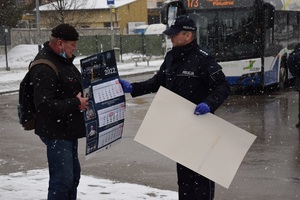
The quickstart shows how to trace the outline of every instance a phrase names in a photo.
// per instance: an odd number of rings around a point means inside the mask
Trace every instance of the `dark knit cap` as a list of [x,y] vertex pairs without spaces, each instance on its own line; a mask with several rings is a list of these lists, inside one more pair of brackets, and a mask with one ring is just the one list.
[[52,31],[51,36],[53,36],[53,37],[68,41],[77,41],[79,36],[79,35],[75,28],[69,24],[60,24],[53,28]]

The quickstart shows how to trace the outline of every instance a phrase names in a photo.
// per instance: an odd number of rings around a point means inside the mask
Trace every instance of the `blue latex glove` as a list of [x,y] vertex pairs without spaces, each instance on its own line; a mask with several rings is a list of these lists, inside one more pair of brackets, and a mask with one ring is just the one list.
[[198,115],[202,115],[210,112],[211,111],[210,108],[206,103],[202,102],[203,103],[198,104],[195,109],[194,114]]
[[132,91],[132,87],[131,83],[125,80],[120,79],[119,82],[121,83],[124,93],[131,93]]

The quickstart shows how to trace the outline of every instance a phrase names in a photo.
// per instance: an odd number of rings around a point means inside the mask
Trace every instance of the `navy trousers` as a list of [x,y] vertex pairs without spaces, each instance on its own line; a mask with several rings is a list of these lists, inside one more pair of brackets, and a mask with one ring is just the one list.
[[179,200],[213,200],[214,198],[215,183],[214,182],[195,172],[178,163],[177,164],[178,185],[179,187],[178,192],[179,196]]

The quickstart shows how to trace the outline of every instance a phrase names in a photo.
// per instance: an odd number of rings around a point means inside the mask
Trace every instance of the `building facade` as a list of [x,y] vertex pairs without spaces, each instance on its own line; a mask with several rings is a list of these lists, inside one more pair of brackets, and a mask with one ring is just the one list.
[[[128,25],[132,22],[141,22],[148,23],[147,8],[147,0],[115,0],[115,6],[108,6],[106,0],[77,0],[78,4],[73,4],[73,0],[65,0],[66,4],[64,8],[62,9],[55,3],[46,4],[39,7],[40,17],[40,25],[41,29],[48,29],[60,23],[69,23],[78,28],[93,28],[91,29],[100,28],[117,28],[120,30],[120,34],[128,34]],[[35,17],[35,13],[24,15],[23,19],[29,23],[33,24],[36,23]]]

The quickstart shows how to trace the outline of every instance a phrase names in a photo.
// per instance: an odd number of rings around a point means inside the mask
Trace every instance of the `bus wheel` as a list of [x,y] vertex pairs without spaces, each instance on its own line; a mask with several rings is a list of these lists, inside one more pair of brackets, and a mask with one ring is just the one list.
[[285,67],[281,67],[280,69],[279,76],[279,89],[283,89],[285,86],[287,74],[287,71]]

